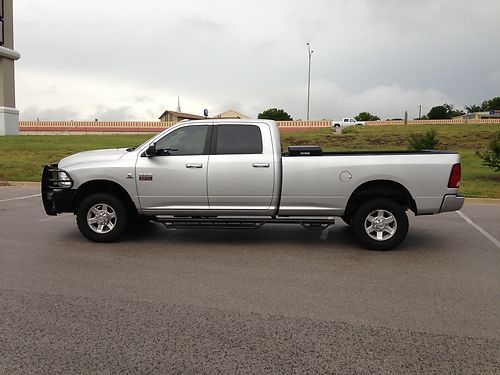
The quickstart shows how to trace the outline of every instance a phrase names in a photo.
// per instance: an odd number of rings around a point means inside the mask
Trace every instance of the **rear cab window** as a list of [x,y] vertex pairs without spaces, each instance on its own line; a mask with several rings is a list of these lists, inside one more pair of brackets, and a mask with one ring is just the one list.
[[217,126],[216,141],[214,153],[219,155],[230,154],[263,154],[263,149],[262,134],[260,128],[255,125],[239,125],[223,124]]

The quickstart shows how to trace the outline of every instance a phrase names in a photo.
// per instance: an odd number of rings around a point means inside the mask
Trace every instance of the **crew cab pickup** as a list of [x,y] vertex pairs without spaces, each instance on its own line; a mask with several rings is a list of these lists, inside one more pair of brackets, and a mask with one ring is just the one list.
[[291,146],[286,153],[281,151],[279,128],[273,120],[219,120],[185,121],[167,129],[136,148],[89,151],[66,157],[56,164],[45,166],[42,177],[42,198],[46,214],[53,215],[68,212],[75,214],[78,227],[85,237],[95,242],[111,242],[120,239],[137,219],[158,221],[169,227],[256,228],[268,223],[299,224],[307,228],[323,230],[334,223],[335,217],[340,217],[348,224],[361,244],[370,249],[388,250],[402,242],[408,231],[407,209],[418,215],[426,215],[461,209],[465,199],[458,195],[461,172],[459,155],[455,153],[431,151],[413,152],[324,152],[317,146]]
[[343,118],[342,120],[336,121],[332,121],[332,128],[340,128],[340,127],[344,128],[346,127],[359,125],[360,126],[365,126],[365,122],[359,121],[353,118]]

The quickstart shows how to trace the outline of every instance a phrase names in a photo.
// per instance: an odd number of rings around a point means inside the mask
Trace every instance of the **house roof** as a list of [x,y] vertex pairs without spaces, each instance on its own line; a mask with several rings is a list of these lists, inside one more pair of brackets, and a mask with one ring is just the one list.
[[249,117],[241,113],[231,109],[229,110],[224,112],[214,117],[217,118],[231,118],[248,119]]
[[170,114],[176,117],[186,119],[204,119],[204,117],[202,116],[186,113],[179,112],[167,110],[165,110],[161,115],[159,118],[160,119],[165,116],[165,115]]

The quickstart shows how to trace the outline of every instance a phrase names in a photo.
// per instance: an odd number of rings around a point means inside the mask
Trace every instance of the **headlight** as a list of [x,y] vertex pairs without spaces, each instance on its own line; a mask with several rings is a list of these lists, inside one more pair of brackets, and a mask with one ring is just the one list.
[[66,172],[60,171],[58,173],[59,186],[63,188],[70,188],[72,185],[72,181]]

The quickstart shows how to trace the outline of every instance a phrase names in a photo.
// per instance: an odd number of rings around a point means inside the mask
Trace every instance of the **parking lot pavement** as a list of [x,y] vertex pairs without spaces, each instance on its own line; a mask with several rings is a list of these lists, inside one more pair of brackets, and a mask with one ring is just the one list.
[[[500,322],[498,308],[500,297],[500,247],[456,212],[422,218],[410,215],[410,232],[406,241],[394,252],[372,252],[361,249],[352,237],[349,228],[340,222],[326,233],[307,231],[298,226],[271,226],[255,231],[233,230],[167,230],[155,222],[133,228],[122,242],[113,244],[91,244],[78,233],[73,215],[45,216],[36,186],[0,187],[0,373],[149,372],[197,372],[288,373],[292,372],[377,373],[465,373],[494,374],[500,371]],[[463,214],[494,239],[499,240],[500,205],[475,205],[463,207]]]

